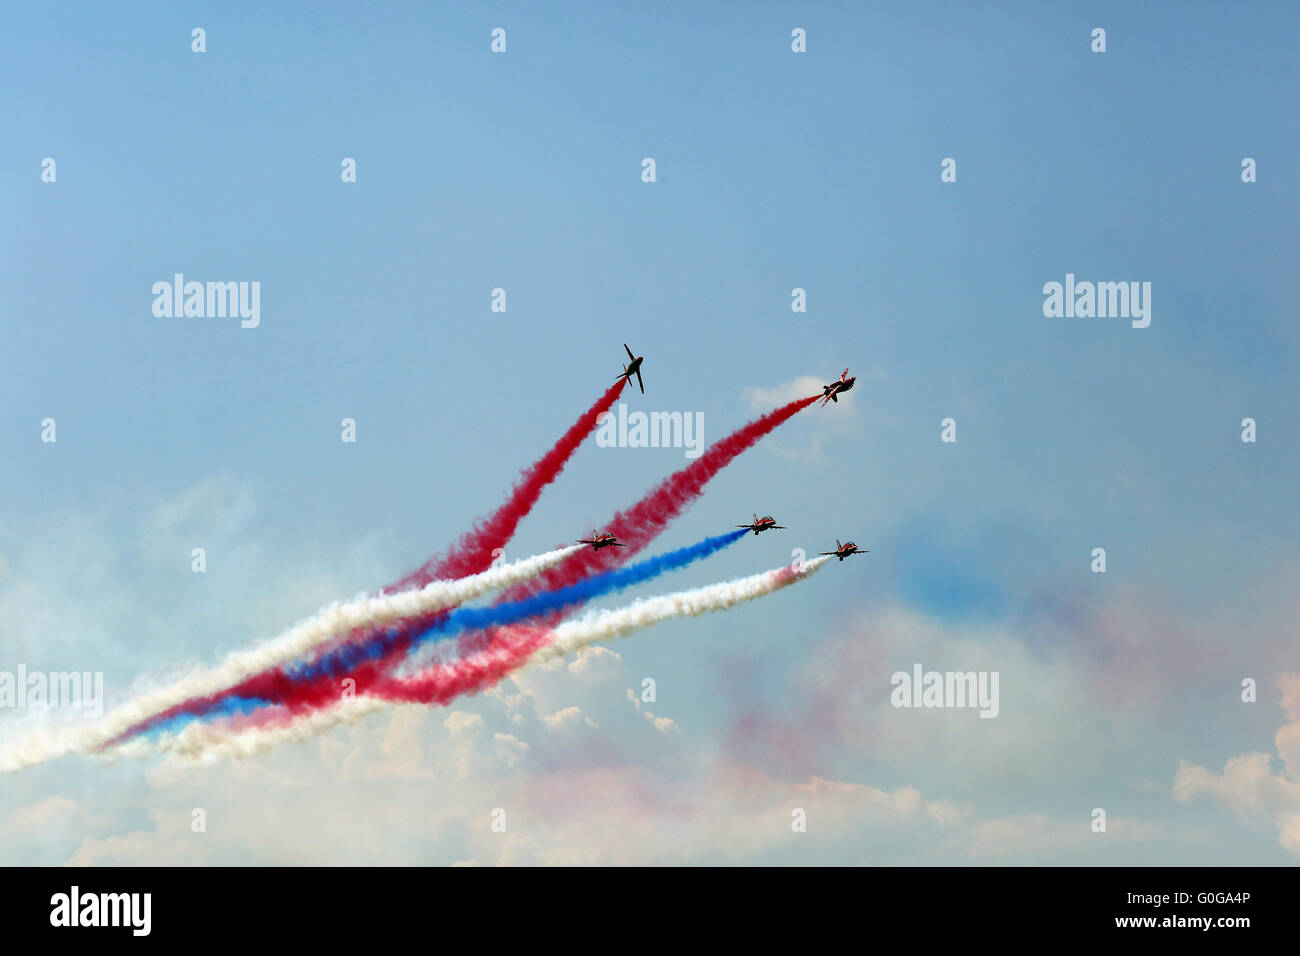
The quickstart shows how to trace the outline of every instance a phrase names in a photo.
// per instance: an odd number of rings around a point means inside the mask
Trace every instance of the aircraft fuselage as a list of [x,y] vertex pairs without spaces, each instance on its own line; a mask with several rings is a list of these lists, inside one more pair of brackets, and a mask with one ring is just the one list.
[[857,377],[853,377],[843,381],[824,387],[824,394],[833,401],[837,400],[837,396],[852,389]]

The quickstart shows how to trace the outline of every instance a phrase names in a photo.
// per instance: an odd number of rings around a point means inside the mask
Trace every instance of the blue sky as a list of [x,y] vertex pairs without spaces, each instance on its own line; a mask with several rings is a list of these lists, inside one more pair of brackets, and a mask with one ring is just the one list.
[[[787,525],[641,590],[648,594],[751,572],[850,537],[872,551],[768,600],[717,618],[667,624],[601,654],[601,676],[556,672],[447,712],[375,721],[331,743],[264,756],[257,799],[276,808],[285,767],[334,794],[320,822],[399,862],[1295,862],[1288,828],[1299,762],[1283,764],[1281,689],[1296,660],[1297,319],[1297,9],[1285,4],[746,5],[462,4],[288,7],[166,4],[14,11],[0,48],[6,103],[0,279],[8,299],[0,357],[0,667],[104,670],[111,696],[140,675],[209,660],[417,565],[467,528],[613,379],[625,340],[647,361],[633,408],[702,412],[712,442],[808,379],[831,381],[849,364],[858,387],[838,405],[806,412],[733,464],[658,544],[676,548],[765,512]],[[237,802],[239,768],[192,773],[72,760],[6,780],[0,828],[35,819],[60,834],[13,851],[8,861],[122,860],[303,862],[306,844],[181,849],[168,824],[195,788]],[[686,460],[680,449],[605,449],[589,441],[519,530],[518,558],[587,532]],[[1003,714],[991,722],[888,708],[888,675],[914,663],[1002,671]],[[350,745],[367,761],[399,734],[421,757],[374,774],[418,786],[439,824],[403,816],[376,835],[344,811],[401,795],[346,777],[324,751]],[[151,286],[178,271],[192,279],[260,281],[262,323],[154,317]],[[1151,282],[1153,322],[1044,318],[1042,285],[1065,278]],[[728,833],[705,813],[740,781],[779,808],[815,799],[839,829],[796,842],[737,811]],[[534,827],[506,852],[475,830],[476,807],[504,789],[529,810]],[[585,835],[538,794],[605,793],[610,830]],[[692,807],[691,853],[627,836],[629,819],[665,819]],[[653,674],[674,730],[661,731],[623,696]],[[1273,753],[1267,795],[1249,800],[1230,758]],[[1094,806],[1123,821],[1103,847],[1086,828]],[[949,812],[912,814],[907,787]],[[1259,681],[1258,703],[1239,702],[1241,678]],[[209,572],[190,573],[193,546],[208,549]],[[1088,571],[1093,547],[1107,548],[1107,574]],[[507,29],[508,53],[488,51],[493,27]],[[339,442],[341,418],[357,420],[357,444]],[[882,805],[907,827],[868,825]],[[357,183],[339,182],[342,158],[357,159]],[[792,288],[807,289],[808,313],[790,312]],[[57,419],[57,444],[39,442],[44,417]],[[807,30],[808,53],[790,52],[792,28]],[[1089,52],[1092,28],[1107,29],[1107,52]],[[943,418],[957,419],[957,443],[939,442]],[[489,311],[492,288],[507,289],[506,313]],[[1258,182],[1240,181],[1243,156],[1257,160]],[[190,52],[192,28],[207,30],[207,53]],[[57,183],[40,182],[42,158],[57,160]],[[1240,441],[1242,418],[1258,421],[1258,442]],[[957,160],[957,182],[939,182],[944,157]],[[642,158],[655,158],[658,182],[641,182]],[[502,757],[500,734],[529,746]],[[1180,758],[1214,776],[1179,775]]]

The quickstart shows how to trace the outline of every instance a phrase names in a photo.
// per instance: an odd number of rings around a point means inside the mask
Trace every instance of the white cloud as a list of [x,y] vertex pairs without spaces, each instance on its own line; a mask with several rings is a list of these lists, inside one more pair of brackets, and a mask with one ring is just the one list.
[[443,722],[449,733],[453,736],[469,733],[483,726],[483,718],[477,714],[457,710],[451,712]]
[[642,703],[637,693],[630,688],[626,690],[627,697],[637,711],[660,733],[680,733],[680,728],[672,718],[658,716],[642,707]]
[[[991,804],[988,783],[1013,791],[1025,780],[1104,771],[1108,736],[1087,685],[1062,658],[1033,651],[1009,627],[953,627],[896,606],[872,618],[870,633],[848,628],[840,640],[822,635],[796,658],[794,705],[815,704],[783,726],[791,748],[814,754],[804,765],[765,763],[754,753],[724,747],[705,710],[689,710],[688,734],[673,719],[643,707],[621,655],[599,646],[548,669],[528,671],[450,709],[399,708],[260,757],[197,769],[169,761],[111,766],[80,759],[9,778],[0,857],[11,862],[152,863],[187,865],[368,863],[389,864],[837,862],[1018,862],[1042,853],[1073,860],[1090,847],[1088,821]],[[1294,722],[1277,734],[1282,773],[1264,754],[1234,758],[1221,776],[1190,766],[1174,786],[1179,800],[1210,793],[1249,816],[1270,815],[1289,850],[1300,853],[1300,803],[1294,798],[1300,728]],[[970,713],[899,712],[887,706],[887,688],[870,680],[916,660],[928,666],[1002,670],[1002,714],[994,721]],[[84,604],[88,611],[101,599],[111,612],[108,629],[122,629],[138,608],[130,590],[106,575]],[[323,571],[309,560],[305,571],[280,575],[287,593],[311,593],[334,575],[355,591],[357,568]],[[1186,838],[1150,822],[1111,819],[1110,834],[1147,842]],[[14,557],[15,575],[45,590],[65,571],[52,564],[36,575],[29,554]],[[282,625],[280,587],[236,611]],[[787,717],[784,704],[739,688],[778,727]],[[162,607],[151,623],[160,633],[183,630],[184,613]],[[263,576],[286,563],[269,540],[262,550],[266,561],[240,573]],[[114,536],[92,522],[80,530],[89,551]],[[509,832],[492,833],[489,812],[498,805],[509,810]],[[795,806],[808,812],[808,833],[792,833],[789,814]],[[208,833],[190,831],[193,807],[207,809]],[[820,740],[829,736],[837,749],[817,754]],[[232,617],[217,640],[228,648]],[[114,816],[86,810],[101,805],[115,807]],[[19,847],[10,834],[32,838]]]
[[593,728],[598,726],[594,721],[587,717],[578,706],[569,706],[549,714],[543,715],[541,719],[547,729],[555,731],[582,725]]
[[[667,728],[624,685],[608,726],[593,727],[580,705],[540,710],[529,692],[508,681],[497,695],[481,695],[450,712],[412,707],[376,714],[317,742],[283,747],[270,754],[198,770],[172,765],[145,775],[150,788],[136,797],[137,806],[151,806],[152,828],[117,833],[111,821],[99,820],[70,860],[79,864],[223,865],[236,863],[327,864],[679,864],[745,862],[918,862],[918,848],[950,847],[938,860],[951,862],[954,855],[1014,860],[1026,854],[1077,848],[1088,835],[1087,821],[1059,821],[1039,814],[981,821],[970,806],[905,785],[889,789],[817,775],[788,779],[716,755],[708,738],[696,749],[677,748],[658,760],[646,760],[646,744]],[[604,700],[626,676],[620,673],[582,693],[583,699]],[[199,835],[190,831],[190,807],[206,807],[209,830]],[[507,810],[507,833],[492,832],[490,814],[497,807]],[[791,830],[792,813],[797,808],[807,816],[807,833]],[[55,803],[43,814],[77,815],[73,805]],[[552,733],[554,727],[587,726],[591,734]],[[1136,829],[1144,839],[1160,839],[1160,831]]]
[[[818,461],[824,458],[831,430],[843,431],[860,428],[864,417],[854,396],[860,395],[861,381],[852,392],[845,394],[845,400],[835,403],[834,414],[800,417],[798,426],[793,430],[784,430],[785,440],[778,433],[764,441],[763,446],[769,453],[790,461]],[[742,391],[742,397],[752,413],[761,413],[806,396],[823,394],[823,385],[828,384],[836,375],[823,379],[809,375],[802,375],[775,386],[746,387]],[[788,439],[797,432],[807,434],[806,444],[791,444]]]
[[[1124,818],[1109,818],[1104,832],[1093,832],[1091,816],[1086,814],[1070,820],[1055,819],[1041,813],[1027,813],[987,820],[976,824],[965,837],[967,853],[973,857],[999,858],[1032,856],[1039,857],[1060,857],[1071,851],[1093,848],[1105,853],[1116,842],[1149,842],[1170,838],[1168,829],[1150,822]],[[1183,834],[1184,839],[1197,834]]]
[[811,375],[802,375],[775,386],[767,387],[759,386],[747,387],[742,390],[742,396],[752,412],[764,412],[803,397],[822,393],[823,385],[829,383],[830,379],[823,380]]
[[582,649],[567,666],[568,673],[574,677],[597,681],[603,680],[621,669],[621,657],[617,652],[599,645],[592,645]]
[[115,819],[111,814],[92,812],[73,799],[59,795],[52,795],[33,803],[17,808],[5,819],[0,822],[0,837],[18,837],[29,833],[58,828],[75,828],[90,830],[103,828],[113,825]]
[[1173,785],[1173,796],[1182,803],[1201,797],[1209,797],[1250,819],[1271,819],[1279,832],[1279,843],[1288,852],[1300,858],[1300,674],[1284,674],[1279,681],[1282,693],[1281,701],[1288,720],[1277,732],[1275,742],[1282,766],[1275,773],[1271,755],[1260,752],[1251,752],[1229,758],[1221,774],[1181,760]]
[[497,752],[507,768],[514,768],[519,764],[531,749],[530,745],[512,734],[497,732],[492,737],[499,744]]

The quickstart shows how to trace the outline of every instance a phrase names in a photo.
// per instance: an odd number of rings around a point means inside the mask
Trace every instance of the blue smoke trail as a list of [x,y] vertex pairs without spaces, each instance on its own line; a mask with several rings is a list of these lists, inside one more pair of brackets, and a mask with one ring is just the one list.
[[[441,640],[467,630],[475,630],[508,624],[588,601],[643,582],[711,555],[743,537],[750,529],[744,528],[706,539],[693,545],[650,558],[629,566],[597,574],[575,584],[520,600],[483,608],[458,608],[411,640],[411,650],[430,640]],[[291,680],[302,682],[347,672],[359,663],[381,657],[390,645],[391,631],[358,645],[341,646],[321,656],[317,661],[298,664],[285,670]]]
[[237,697],[228,697],[208,706],[202,713],[179,713],[148,728],[141,736],[157,736],[163,733],[178,731],[190,723],[208,717],[226,717],[250,714],[271,703],[266,699]]

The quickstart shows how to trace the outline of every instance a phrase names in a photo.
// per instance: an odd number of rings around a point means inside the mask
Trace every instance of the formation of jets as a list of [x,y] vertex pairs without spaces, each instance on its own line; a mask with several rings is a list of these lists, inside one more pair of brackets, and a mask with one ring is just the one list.
[[[852,377],[847,376],[850,369],[846,368],[842,373],[840,379],[834,382],[823,386],[823,396],[822,405],[829,401],[838,403],[838,396],[852,389],[856,381],[856,376]],[[644,394],[644,386],[640,370],[645,356],[634,356],[626,342],[624,346],[631,364],[622,365],[623,371],[619,377],[630,381],[632,375],[636,376],[641,393]]]
[[[842,373],[840,379],[823,387],[822,406],[829,402],[838,402],[838,396],[853,388],[857,377],[849,377],[847,367]],[[629,381],[634,374],[643,395],[644,386],[640,371],[644,356],[635,356],[625,342],[624,347],[631,364],[621,366],[623,371],[620,377]],[[606,532],[598,534],[593,531],[591,539],[579,539],[577,543],[588,544],[595,550],[611,546],[627,547],[618,541],[614,534]],[[735,526],[752,530],[756,537],[761,531],[786,528],[775,524],[775,519],[770,515],[759,518],[755,512],[750,523]],[[835,551],[820,553],[824,556],[835,556],[842,562],[845,558],[854,554],[869,553],[869,549],[860,549],[851,541],[841,544],[837,538]]]

